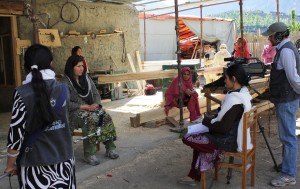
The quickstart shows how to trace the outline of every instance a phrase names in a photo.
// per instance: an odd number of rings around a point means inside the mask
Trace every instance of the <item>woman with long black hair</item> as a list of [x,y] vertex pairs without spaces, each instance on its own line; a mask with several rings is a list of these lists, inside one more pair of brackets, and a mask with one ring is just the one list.
[[71,189],[76,188],[75,169],[75,161],[73,153],[72,138],[70,132],[68,120],[68,110],[69,94],[67,90],[67,86],[55,80],[55,74],[50,67],[53,59],[51,51],[47,47],[37,44],[28,48],[25,54],[25,69],[28,74],[22,86],[16,88],[13,95],[13,105],[10,129],[8,134],[7,153],[7,165],[5,172],[11,175],[18,174],[20,188],[67,188]]

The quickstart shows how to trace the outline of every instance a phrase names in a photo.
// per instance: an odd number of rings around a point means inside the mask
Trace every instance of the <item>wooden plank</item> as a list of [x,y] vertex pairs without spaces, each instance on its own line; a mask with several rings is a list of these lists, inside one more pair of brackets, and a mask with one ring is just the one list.
[[[139,71],[142,72],[143,68],[142,69],[142,64],[139,51],[136,51],[137,63],[138,63]],[[144,80],[142,80],[140,81],[142,86],[145,87],[146,85],[146,81]]]
[[130,117],[131,128],[132,127],[139,127],[140,125],[140,114],[137,114],[136,117]]
[[[257,91],[261,94],[265,92],[268,88],[269,87],[261,87],[263,88],[258,88]],[[252,98],[253,99],[259,96],[259,94],[254,91],[252,91],[254,92],[250,91]]]
[[138,64],[140,71],[141,72],[144,68],[143,67],[144,63],[143,65],[142,63],[139,51],[136,51],[136,55]]
[[[133,73],[136,73],[136,70],[131,56],[128,52],[127,54],[127,57],[130,64],[130,66],[132,70]],[[137,80],[137,85],[140,92],[142,92],[143,87],[142,86],[140,82],[138,81]]]
[[156,79],[163,78],[171,78],[176,77],[178,73],[177,72],[176,70],[167,70],[163,71],[152,71],[148,72],[130,73],[119,74],[109,75],[96,75],[98,78],[98,84],[100,84],[113,83],[118,81],[121,82],[129,81],[144,80]]
[[[13,60],[14,64],[14,70],[15,84],[16,86],[20,86],[22,83],[21,84],[22,79],[21,70],[21,63],[20,57],[17,53],[17,44],[16,40],[13,40],[12,46],[13,50],[13,54],[14,58]],[[11,16],[11,23],[12,39],[17,39],[18,35],[17,18],[17,16]]]
[[22,49],[25,48],[29,48],[27,47],[31,46],[31,40],[21,40],[18,38],[16,38],[16,47],[17,45],[16,50],[17,54],[20,55],[22,54]]
[[23,15],[23,11],[17,11],[10,9],[4,9],[0,8],[0,14],[11,15]]
[[[94,36],[99,37],[108,37],[121,35],[121,33],[107,33],[109,34],[105,33],[107,34],[97,34]],[[68,37],[77,37],[75,38],[80,37],[91,37],[91,36],[90,32],[89,34],[85,34],[75,35],[76,34],[72,35],[68,35],[68,34],[62,36],[63,38]]]
[[[160,107],[160,108],[144,112],[137,114],[136,117],[138,117],[139,121],[139,123],[137,122],[135,118],[130,118],[132,124],[133,121],[134,123],[134,127],[138,127],[136,126],[138,125],[152,121],[156,121],[166,119],[167,116],[166,115],[164,111],[164,107]],[[173,107],[175,108],[170,109],[168,116],[173,118],[177,121],[180,120],[180,112],[179,108]],[[198,99],[201,113],[205,113],[207,109],[206,106],[206,100],[204,97]],[[188,107],[183,107],[183,118],[185,119],[189,118],[189,112],[187,108]],[[220,100],[223,100],[225,95],[219,94],[214,96],[218,99]],[[214,102],[212,102],[212,109],[217,109],[220,105]]]
[[0,1],[0,8],[3,9],[11,9],[17,11],[23,11],[25,6],[24,2],[14,2]]
[[272,103],[268,100],[265,100],[257,104],[254,105],[257,107],[257,113],[261,113],[262,112],[270,109],[274,107],[274,104]]
[[3,14],[18,15],[22,15],[25,8],[25,6],[24,2],[14,2],[0,1],[0,13]]
[[166,119],[169,123],[170,123],[175,127],[179,127],[180,126],[177,120],[176,121],[174,117],[167,116]]
[[57,29],[38,29],[38,31],[39,43],[46,46],[51,47],[59,47],[61,46],[61,42],[59,34]]
[[206,67],[202,70],[197,71],[198,76],[199,75],[210,74],[216,74],[223,73],[223,71],[224,67],[220,66],[215,66],[217,67]]

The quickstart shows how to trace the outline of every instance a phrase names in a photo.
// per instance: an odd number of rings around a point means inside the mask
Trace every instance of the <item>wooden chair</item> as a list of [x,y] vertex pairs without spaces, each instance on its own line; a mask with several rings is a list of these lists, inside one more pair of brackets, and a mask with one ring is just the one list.
[[[250,170],[251,172],[251,186],[255,186],[256,168],[256,149],[257,123],[258,117],[257,113],[257,109],[258,108],[254,107],[249,111],[244,113],[243,118],[243,142],[242,151],[240,152],[226,152],[224,153],[225,157],[229,157],[229,162],[221,161],[217,162],[216,166],[215,167],[215,180],[219,179],[218,178],[218,172],[220,167],[228,167],[227,183],[229,184],[229,181],[231,177],[231,173],[232,169],[240,169],[242,173],[242,180],[241,187],[242,189],[246,189],[246,180],[247,174]],[[249,140],[247,137],[247,129],[250,128],[251,132],[251,143],[253,144],[253,148],[249,150],[247,150],[247,140]],[[205,172],[201,172],[201,185],[202,189],[206,189],[206,176]],[[238,163],[233,163],[234,157],[240,158],[242,160]]]
[[[82,134],[82,130],[80,129],[75,129],[73,132],[72,136],[84,136]],[[97,143],[96,145],[97,151],[100,151],[100,143]]]

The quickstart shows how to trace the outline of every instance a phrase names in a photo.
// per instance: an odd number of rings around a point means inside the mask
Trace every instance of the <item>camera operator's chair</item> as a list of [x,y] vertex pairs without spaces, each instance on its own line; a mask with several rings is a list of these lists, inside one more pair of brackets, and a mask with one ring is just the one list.
[[[215,180],[218,180],[218,172],[220,167],[227,167],[228,169],[227,180],[227,184],[231,183],[230,182],[232,169],[240,169],[242,173],[242,180],[241,187],[242,189],[246,189],[246,182],[247,172],[251,171],[251,186],[254,186],[255,182],[256,172],[256,143],[257,127],[258,121],[257,109],[258,108],[254,107],[249,111],[244,113],[243,118],[243,142],[242,151],[240,152],[224,152],[224,156],[229,158],[229,162],[222,161],[222,160],[216,163],[215,168]],[[247,132],[248,128],[250,129],[251,141],[252,145],[253,143],[253,148],[249,150],[247,150],[247,140],[249,140],[247,137]],[[205,172],[201,172],[201,183],[202,189],[206,189],[206,176]],[[240,159],[239,163],[233,163],[234,157],[236,157]]]

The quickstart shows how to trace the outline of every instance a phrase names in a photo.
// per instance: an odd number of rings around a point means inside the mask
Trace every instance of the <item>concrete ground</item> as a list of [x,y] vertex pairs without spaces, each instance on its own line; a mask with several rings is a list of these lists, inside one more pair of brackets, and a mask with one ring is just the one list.
[[[125,98],[127,99],[109,102],[103,102],[103,104],[112,117],[115,123],[118,136],[117,145],[117,149],[120,155],[120,159],[112,160],[104,157],[105,149],[103,145],[97,155],[101,162],[99,166],[92,166],[85,164],[82,160],[83,153],[81,143],[74,144],[75,155],[76,159],[76,169],[77,185],[79,189],[91,188],[114,189],[148,189],[152,188],[165,189],[177,188],[181,189],[194,187],[178,184],[177,180],[187,174],[189,170],[192,157],[192,150],[188,147],[184,145],[178,137],[178,133],[170,132],[170,125],[165,125],[154,128],[142,127],[134,128],[130,127],[129,118],[133,113],[139,109],[155,108],[148,105],[138,107],[134,107],[133,103],[138,103],[132,98]],[[255,187],[250,187],[250,179],[248,179],[247,188],[263,189],[268,188],[274,188],[269,185],[270,180],[275,176],[280,175],[273,168],[273,162],[262,135],[258,134],[256,181]],[[270,111],[266,111],[261,114],[261,121],[262,125],[265,129],[266,136],[271,148],[277,163],[281,163],[281,150],[280,143],[278,139],[276,117]],[[226,169],[221,169],[218,181],[213,180],[213,171],[208,171],[207,178],[207,182],[208,188],[218,189],[219,188],[240,188],[241,180],[241,175],[239,171],[234,171],[230,184],[226,184]],[[9,125],[10,113],[2,113],[0,117],[0,172],[4,172],[6,161],[6,136]],[[6,177],[0,181],[1,188],[5,189],[9,187],[9,179]],[[300,174],[298,167],[297,185],[284,188],[292,189],[300,188]],[[11,178],[12,188],[19,188],[15,176]],[[137,102],[140,104],[146,103],[147,99],[142,99],[143,103]],[[300,164],[300,158],[298,158],[298,165]],[[297,116],[300,118],[300,111]],[[197,188],[201,187],[198,184]]]

